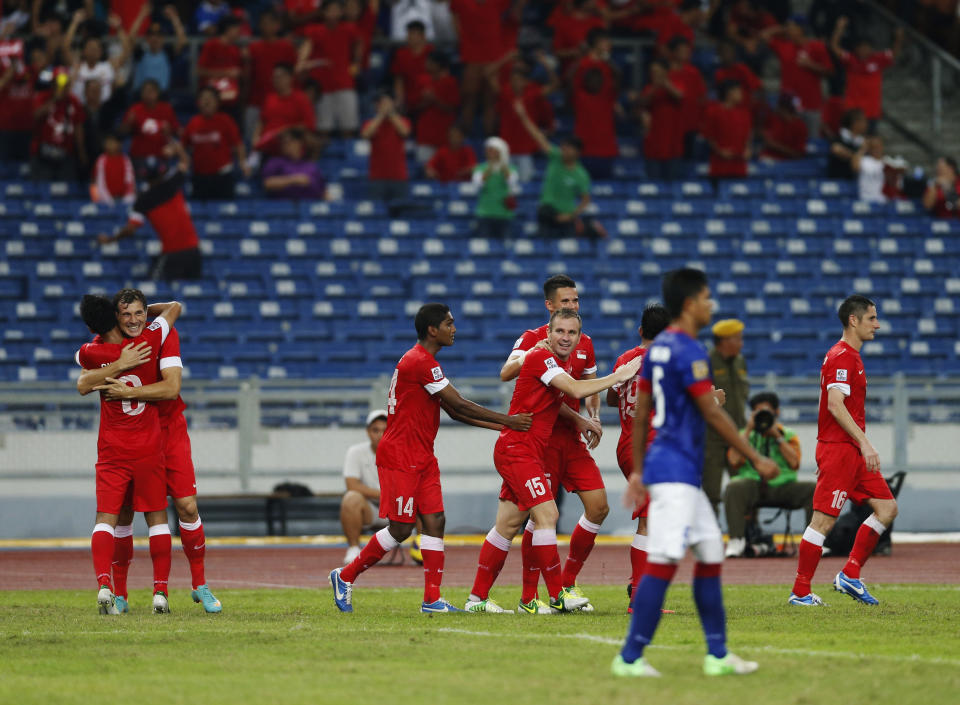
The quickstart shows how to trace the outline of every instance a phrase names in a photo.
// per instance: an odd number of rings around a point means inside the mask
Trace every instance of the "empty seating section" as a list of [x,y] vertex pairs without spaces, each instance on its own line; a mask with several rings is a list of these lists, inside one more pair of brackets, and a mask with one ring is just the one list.
[[838,300],[855,290],[878,300],[883,333],[863,350],[870,373],[941,374],[960,373],[960,220],[932,220],[913,202],[873,205],[856,202],[851,184],[816,179],[823,167],[819,157],[774,166],[757,164],[748,179],[714,185],[704,179],[668,184],[644,181],[642,162],[624,159],[614,180],[594,184],[592,210],[611,233],[606,241],[538,239],[534,234],[539,181],[526,185],[519,200],[518,234],[507,242],[475,237],[471,230],[473,195],[469,186],[414,182],[411,187],[417,209],[394,219],[364,196],[365,153],[361,144],[348,143],[323,163],[339,201],[298,203],[267,200],[252,186],[234,203],[190,203],[205,253],[205,279],[172,284],[148,281],[148,264],[160,247],[148,227],[136,237],[100,248],[95,236],[123,225],[126,211],[89,204],[73,184],[33,184],[8,164],[0,174],[0,321],[0,381],[69,379],[74,373],[73,351],[87,336],[77,316],[78,297],[87,291],[111,294],[123,285],[141,287],[151,300],[181,299],[187,308],[180,327],[187,373],[195,378],[361,376],[386,375],[415,337],[412,318],[421,302],[438,299],[452,305],[458,324],[457,344],[442,355],[451,374],[492,376],[522,330],[545,320],[541,283],[548,273],[568,272],[580,282],[585,326],[594,337],[601,371],[608,371],[619,352],[635,343],[640,309],[658,295],[660,273],[688,263],[707,269],[722,317],[738,316],[747,322],[745,353],[752,373],[814,375],[839,326],[834,314]]

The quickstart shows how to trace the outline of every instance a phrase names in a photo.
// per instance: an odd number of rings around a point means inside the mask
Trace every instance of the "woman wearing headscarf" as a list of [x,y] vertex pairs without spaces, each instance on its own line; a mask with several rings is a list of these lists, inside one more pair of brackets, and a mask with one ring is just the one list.
[[482,237],[495,237],[502,238],[509,235],[515,214],[516,206],[515,194],[519,192],[519,176],[517,170],[510,163],[510,152],[507,143],[499,137],[490,137],[484,142],[485,162],[477,166],[473,171],[472,180],[478,189],[478,195],[475,213],[477,217],[477,234]]

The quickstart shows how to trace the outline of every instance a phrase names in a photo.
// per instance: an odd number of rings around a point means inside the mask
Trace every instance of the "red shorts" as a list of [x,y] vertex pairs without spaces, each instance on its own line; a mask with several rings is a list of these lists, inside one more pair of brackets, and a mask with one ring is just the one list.
[[119,514],[122,507],[132,505],[135,512],[148,512],[165,510],[167,504],[164,479],[162,455],[158,454],[149,457],[132,460],[115,460],[96,463],[96,485],[97,511],[110,514]]
[[426,466],[417,470],[407,471],[396,470],[383,466],[378,466],[380,490],[379,516],[399,523],[414,523],[418,515],[441,513],[444,511],[438,463],[435,458]]
[[527,511],[532,507],[554,499],[550,475],[546,471],[543,463],[535,451],[521,445],[502,445],[498,442],[494,450],[494,464],[503,481],[499,499],[512,502],[522,511]]
[[813,509],[834,517],[839,515],[847,499],[859,504],[870,498],[881,499],[893,499],[893,496],[881,472],[869,472],[859,449],[848,443],[832,443],[818,442],[816,449],[816,458],[818,474],[813,501]]
[[561,430],[552,434],[544,454],[543,462],[551,477],[552,489],[555,495],[561,485],[569,492],[587,491],[605,488],[598,466],[580,436],[573,432]]
[[[618,464],[625,478],[628,480],[633,471],[632,458],[632,449],[630,445],[623,447],[619,447],[617,452]],[[636,510],[632,514],[632,519],[643,518],[647,518],[649,509],[650,500],[648,492],[646,501]]]
[[166,480],[166,491],[169,496],[175,499],[197,495],[195,471],[192,459],[191,446],[186,420],[182,413],[178,413],[166,422],[162,429],[162,440],[164,452],[164,461]]

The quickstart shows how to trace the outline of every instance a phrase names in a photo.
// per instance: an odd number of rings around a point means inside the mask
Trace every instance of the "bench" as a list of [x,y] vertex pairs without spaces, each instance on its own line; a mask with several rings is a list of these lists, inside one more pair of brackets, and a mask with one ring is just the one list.
[[[324,494],[300,497],[295,497],[282,493],[264,494],[231,494],[198,496],[197,503],[204,525],[229,523],[243,525],[260,524],[266,536],[286,536],[291,522],[310,523],[311,532],[316,534],[329,533],[338,534],[341,530],[339,519],[341,494]],[[176,533],[179,534],[179,525],[172,499],[167,509]]]

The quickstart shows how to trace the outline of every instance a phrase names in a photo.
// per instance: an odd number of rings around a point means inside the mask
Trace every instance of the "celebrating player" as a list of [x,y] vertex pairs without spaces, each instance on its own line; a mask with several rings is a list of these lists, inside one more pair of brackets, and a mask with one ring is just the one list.
[[[757,670],[757,663],[744,661],[727,650],[720,575],[723,556],[722,536],[714,513],[701,485],[706,421],[735,448],[746,456],[762,476],[768,478],[778,474],[775,462],[761,456],[739,434],[735,424],[715,401],[707,350],[695,340],[699,330],[710,322],[712,303],[705,273],[695,269],[678,269],[665,274],[662,286],[664,303],[671,317],[671,326],[661,333],[650,347],[644,359],[635,408],[633,442],[633,471],[629,479],[625,498],[639,508],[646,500],[649,485],[648,556],[644,574],[633,595],[633,616],[625,644],[611,665],[614,676],[659,676],[658,672],[643,659],[643,650],[651,641],[661,615],[665,593],[689,544],[698,559],[694,571],[693,594],[709,649],[702,666],[706,675],[746,674]],[[650,427],[657,431],[649,452],[644,453]]]
[[628,363],[615,373],[599,379],[577,380],[570,375],[581,338],[581,318],[574,309],[560,309],[551,314],[547,337],[524,355],[511,402],[510,413],[533,413],[533,424],[529,432],[520,434],[506,428],[502,431],[494,449],[494,463],[503,480],[496,522],[483,543],[474,584],[465,609],[474,612],[502,613],[506,611],[489,598],[489,591],[505,562],[512,539],[529,515],[534,526],[531,537],[533,569],[543,574],[550,598],[549,606],[544,606],[535,593],[522,595],[518,608],[521,613],[540,614],[581,609],[590,602],[563,584],[556,538],[556,525],[559,515],[545,461],[557,417],[567,397],[579,398],[596,394],[634,376],[641,365],[639,358]]
[[862,295],[850,295],[839,307],[838,315],[843,326],[842,338],[827,352],[821,370],[816,459],[818,470],[811,523],[804,532],[799,550],[797,576],[788,602],[793,605],[816,606],[825,604],[811,590],[811,583],[820,558],[825,537],[831,530],[847,499],[868,504],[874,511],[859,528],[847,562],[834,579],[834,589],[868,605],[879,604],[860,579],[861,568],[871,554],[881,536],[897,515],[897,503],[880,471],[880,456],[865,435],[865,400],[867,381],[860,351],[864,342],[873,339],[879,327],[875,303]]
[[388,392],[388,424],[377,450],[377,462],[381,493],[380,516],[389,519],[388,527],[377,532],[349,565],[333,570],[329,576],[337,608],[344,612],[352,612],[352,586],[357,577],[410,536],[418,516],[422,523],[420,546],[423,558],[425,585],[421,611],[429,613],[462,612],[440,596],[440,588],[444,563],[443,538],[445,519],[438,463],[434,453],[434,443],[439,425],[439,412],[442,407],[452,419],[472,425],[499,430],[505,426],[515,431],[526,431],[531,425],[531,415],[527,413],[505,415],[487,409],[463,398],[445,376],[435,357],[441,348],[453,345],[456,329],[449,307],[439,303],[428,303],[421,307],[414,320],[419,342],[402,356],[395,369]]
[[[570,396],[565,398],[545,453],[544,463],[554,498],[562,485],[568,492],[576,492],[582,501],[584,510],[571,536],[568,557],[563,567],[562,582],[577,597],[584,596],[575,583],[579,572],[591,552],[601,525],[609,511],[604,484],[598,467],[580,436],[587,436],[590,450],[599,443],[602,431],[599,419],[599,395],[587,395],[585,405],[590,415],[590,420],[580,414],[580,399]],[[579,313],[579,297],[574,280],[564,274],[550,276],[544,284],[545,306],[551,314],[565,308]],[[501,370],[501,381],[513,380],[519,373],[525,354],[548,335],[548,324],[534,330],[527,330],[517,341]],[[524,532],[521,551],[523,568],[522,573],[524,604],[536,598],[540,572],[535,569],[532,540],[535,522],[529,521]],[[582,332],[577,347],[571,357],[570,375],[575,380],[596,378],[597,369],[592,339]],[[541,609],[549,611],[543,603],[538,603]],[[593,610],[589,605],[584,611]]]
[[[95,571],[99,585],[98,602],[100,614],[119,614],[111,580],[111,567],[118,516],[127,497],[135,511],[144,512],[150,535],[150,549],[154,572],[154,612],[169,612],[166,595],[170,564],[170,536],[166,515],[166,496],[162,465],[162,442],[157,410],[154,405],[127,401],[109,401],[104,398],[101,402],[101,411],[96,472],[97,512],[91,543]],[[127,347],[137,352],[134,367],[128,367],[130,354],[122,366],[129,371],[120,378],[123,382],[138,385],[155,383],[158,377],[160,349],[181,310],[180,304],[174,302],[150,325],[146,327],[146,307],[141,303],[143,296],[128,298],[125,290],[118,295],[117,305],[102,296],[84,296],[81,302],[81,316],[90,330],[104,339],[104,343],[83,345],[77,353],[77,362],[85,369],[95,368],[118,359]],[[133,339],[121,347],[123,339],[118,328],[118,318],[126,334]],[[78,392],[90,392],[78,380]]]

